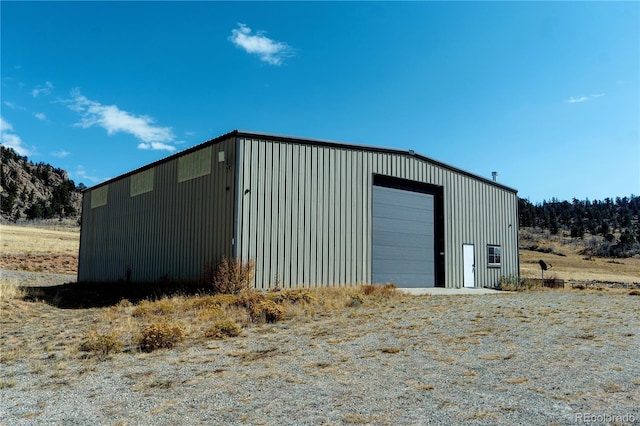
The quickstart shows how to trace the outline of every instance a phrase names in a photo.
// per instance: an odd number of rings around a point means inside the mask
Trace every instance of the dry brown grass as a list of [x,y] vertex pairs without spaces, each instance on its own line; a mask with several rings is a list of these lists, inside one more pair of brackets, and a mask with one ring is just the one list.
[[44,228],[28,226],[0,225],[0,269],[71,274],[76,273],[79,247],[79,227]]
[[77,255],[79,247],[79,227],[58,229],[21,226],[2,224],[0,227],[2,253],[21,254],[38,254]]
[[582,239],[565,237],[561,234],[553,235],[547,232],[535,232],[530,229],[522,229],[520,233],[520,247],[526,247],[533,244],[550,249],[557,253],[561,253],[566,256],[559,256],[554,254],[520,249],[520,274],[524,277],[540,278],[541,272],[538,262],[542,260],[553,267],[545,274],[545,278],[552,274],[561,279],[582,282],[608,282],[629,283],[640,282],[640,256],[623,259],[617,259],[613,262],[607,258],[588,257],[579,253],[586,247],[590,237],[586,236]]

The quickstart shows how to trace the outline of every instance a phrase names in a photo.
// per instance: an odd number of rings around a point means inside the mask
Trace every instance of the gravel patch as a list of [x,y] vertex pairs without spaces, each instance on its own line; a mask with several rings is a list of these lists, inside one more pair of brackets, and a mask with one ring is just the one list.
[[76,282],[77,278],[77,274],[62,274],[26,271],[6,270],[0,270],[0,280],[12,283],[18,283],[22,286],[32,286],[36,287],[53,286],[68,283]]
[[[541,292],[493,295],[425,296],[408,297],[377,308],[362,306],[323,316],[293,320],[246,329],[241,337],[221,341],[187,340],[174,350],[116,355],[105,360],[83,359],[78,352],[68,361],[60,362],[65,346],[43,348],[34,359],[14,359],[4,365],[0,390],[0,417],[5,425],[61,424],[78,425],[148,424],[161,425],[188,424],[406,424],[559,425],[580,424],[579,415],[620,416],[618,424],[640,424],[640,386],[638,349],[640,345],[640,298],[627,295],[545,291]],[[87,310],[85,315],[95,315],[97,310]]]

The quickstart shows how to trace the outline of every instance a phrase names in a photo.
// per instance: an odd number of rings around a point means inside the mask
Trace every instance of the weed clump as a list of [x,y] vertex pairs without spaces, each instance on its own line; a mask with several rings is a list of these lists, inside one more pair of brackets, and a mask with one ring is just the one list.
[[119,352],[123,349],[124,345],[117,337],[114,333],[101,334],[95,333],[91,333],[82,341],[79,347],[79,350],[85,352],[90,352],[102,358],[114,353]]
[[316,300],[310,291],[305,289],[292,289],[290,290],[282,290],[270,291],[267,296],[268,298],[276,303],[281,304],[285,302],[289,302],[294,304],[303,303],[311,303]]
[[169,348],[173,348],[176,344],[184,339],[184,330],[179,326],[175,326],[165,323],[161,323],[159,324],[153,324],[142,329],[137,339],[137,343],[141,351],[146,352],[151,352],[158,349]]
[[228,294],[238,294],[244,290],[252,288],[255,275],[255,264],[252,260],[244,261],[225,257],[220,263],[208,262],[204,265],[204,275],[202,279],[204,285],[210,286],[215,293]]
[[154,301],[144,300],[137,305],[134,309],[132,313],[133,317],[149,317],[155,315],[166,315],[170,314],[174,311],[175,307],[171,300],[167,298],[164,298],[159,300]]
[[215,321],[212,326],[205,330],[205,336],[208,338],[219,339],[223,339],[229,337],[234,337],[239,336],[242,330],[240,326],[234,321],[228,318]]
[[497,289],[505,291],[520,291],[526,289],[525,283],[521,281],[517,275],[510,275],[506,276],[501,276],[498,280]]
[[372,285],[366,284],[361,286],[362,293],[366,296],[371,296],[388,297],[392,296],[396,292],[397,286],[392,283],[387,283],[383,285]]

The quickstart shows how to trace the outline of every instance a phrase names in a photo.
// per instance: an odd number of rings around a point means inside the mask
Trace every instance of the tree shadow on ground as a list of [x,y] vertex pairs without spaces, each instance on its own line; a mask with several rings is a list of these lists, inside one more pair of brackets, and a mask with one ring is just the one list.
[[93,283],[89,282],[67,283],[55,286],[27,287],[20,287],[25,295],[23,300],[32,301],[41,301],[61,309],[81,309],[105,307],[116,305],[124,299],[134,303],[144,300],[155,300],[166,296],[179,295],[192,295],[210,293],[202,284],[194,282],[176,282],[168,281],[144,283],[122,281],[113,283]]

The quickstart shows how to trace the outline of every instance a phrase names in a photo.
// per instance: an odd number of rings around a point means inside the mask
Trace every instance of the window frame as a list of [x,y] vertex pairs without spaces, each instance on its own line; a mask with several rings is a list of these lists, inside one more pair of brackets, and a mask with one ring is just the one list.
[[501,268],[502,264],[501,261],[502,259],[501,246],[496,244],[488,244],[487,247],[487,263],[488,267],[493,268]]

